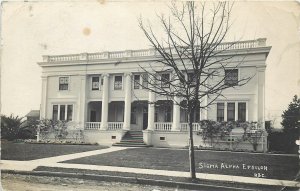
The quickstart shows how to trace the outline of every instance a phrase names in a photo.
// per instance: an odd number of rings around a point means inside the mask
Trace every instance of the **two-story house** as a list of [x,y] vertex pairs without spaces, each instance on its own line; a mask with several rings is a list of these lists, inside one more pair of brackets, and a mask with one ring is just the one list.
[[[38,63],[42,68],[42,98],[40,112],[41,118],[72,121],[76,122],[84,131],[84,136],[86,141],[110,145],[121,141],[127,131],[133,136],[143,138],[143,142],[148,145],[174,147],[179,146],[186,146],[188,142],[186,115],[179,105],[174,103],[166,98],[144,89],[147,84],[148,75],[139,67],[153,64],[159,55],[152,49],[132,50],[112,52],[88,53],[61,55],[43,56],[43,61]],[[192,120],[196,122],[205,119],[220,121],[258,121],[263,123],[265,119],[265,75],[266,61],[270,48],[266,44],[266,39],[259,39],[255,40],[238,42],[228,50],[224,51],[224,56],[234,55],[236,59],[231,61],[233,65],[237,65],[238,60],[243,60],[236,69],[231,71],[226,83],[233,83],[242,77],[251,76],[251,80],[244,86],[226,89],[223,93],[224,97],[220,97],[208,109],[196,111]],[[195,135],[195,145],[201,144],[200,136]],[[193,123],[194,132],[201,128],[198,123]],[[167,79],[173,74],[165,72],[163,77]],[[154,101],[161,104],[153,105]]]

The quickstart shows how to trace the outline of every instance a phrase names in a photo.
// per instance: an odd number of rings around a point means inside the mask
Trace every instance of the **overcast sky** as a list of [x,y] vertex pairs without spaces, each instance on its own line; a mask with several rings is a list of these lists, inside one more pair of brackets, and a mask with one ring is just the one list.
[[[154,15],[167,11],[167,2],[152,1],[116,2],[106,1],[42,2],[2,2],[2,27],[1,32],[2,40],[1,73],[1,90],[2,114],[13,114],[23,116],[33,109],[39,109],[41,98],[41,69],[36,63],[42,60],[42,55],[63,54],[122,50],[148,48],[149,44],[138,26],[137,20],[139,16],[153,21],[156,29]],[[266,81],[266,119],[275,120],[278,126],[282,111],[287,108],[288,103],[292,100],[293,95],[300,93],[300,27],[300,5],[296,2],[236,2],[232,16],[234,23],[229,39],[241,37],[245,40],[252,40],[258,38],[267,38],[267,42],[272,48],[267,60]]]

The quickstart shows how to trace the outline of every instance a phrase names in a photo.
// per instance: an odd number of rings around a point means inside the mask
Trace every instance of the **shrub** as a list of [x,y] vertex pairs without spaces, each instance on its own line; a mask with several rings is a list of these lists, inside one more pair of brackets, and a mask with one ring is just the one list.
[[22,117],[17,116],[13,116],[13,114],[12,114],[8,117],[4,115],[1,116],[1,138],[6,139],[10,141],[13,140],[18,139],[22,131],[21,128],[21,126],[24,122]]

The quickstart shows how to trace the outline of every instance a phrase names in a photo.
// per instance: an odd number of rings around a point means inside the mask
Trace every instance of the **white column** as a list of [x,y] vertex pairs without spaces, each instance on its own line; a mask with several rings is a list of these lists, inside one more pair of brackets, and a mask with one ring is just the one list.
[[[200,120],[207,120],[207,113],[208,107],[200,109]],[[203,97],[205,98],[202,98],[200,103],[202,106],[206,106],[207,104],[207,96]]]
[[176,96],[174,97],[173,106],[173,118],[172,131],[179,131],[180,129],[180,104],[179,106],[180,102],[180,98]]
[[46,113],[47,109],[47,87],[48,87],[47,83],[48,85],[47,80],[47,76],[43,76],[42,79],[42,95],[41,99],[40,112],[40,119],[44,119],[47,118],[47,111]]
[[[149,100],[148,107],[148,125],[147,130],[153,131],[154,129],[155,112],[155,105],[156,97],[154,92],[149,91],[149,98],[148,102]],[[150,82],[152,83],[154,82],[150,79],[151,77],[151,75],[148,76]],[[149,87],[153,89],[155,87]],[[148,84],[149,86],[151,85],[149,84]]]
[[102,103],[101,120],[101,125],[100,129],[102,130],[106,130],[108,126],[108,108],[109,104],[108,100],[109,96],[109,74],[102,74],[103,78],[102,97]]
[[258,122],[261,123],[262,127],[263,128],[264,128],[265,116],[265,68],[258,68],[257,71],[258,80],[258,84],[257,99],[258,99],[257,116]]
[[125,102],[124,117],[123,130],[130,130],[131,108],[131,73],[125,73]]
[[227,121],[227,102],[224,102],[224,121]]
[[[86,110],[86,75],[82,75],[84,76],[81,76],[81,89],[80,94],[79,111],[79,122],[83,128],[85,124]],[[67,107],[64,109],[67,110]]]
[[67,118],[67,103],[65,106],[65,111],[64,116],[65,118],[64,119],[66,122]]
[[249,107],[248,109],[249,105],[247,100],[246,103],[246,121],[249,121]]
[[239,120],[238,119],[238,102],[235,102],[235,121]]

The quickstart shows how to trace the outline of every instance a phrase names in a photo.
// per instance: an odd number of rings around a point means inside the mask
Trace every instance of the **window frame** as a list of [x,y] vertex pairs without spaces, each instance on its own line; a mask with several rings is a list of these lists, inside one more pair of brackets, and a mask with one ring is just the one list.
[[[226,121],[236,121],[235,117],[236,115],[235,116],[236,112],[236,108],[235,110],[236,104],[235,102],[228,102],[226,103],[227,105],[226,109],[227,111],[227,117]],[[233,118],[231,119],[229,119],[229,117],[228,113],[231,112],[233,111]],[[229,104],[232,105],[233,105],[232,110],[229,110],[229,106],[228,108]]]
[[[216,104],[216,121],[220,121],[222,120],[218,120],[218,104],[224,104],[223,112],[224,111],[223,121],[229,121],[228,118],[228,104],[233,103],[234,103],[234,121],[240,121],[239,118],[240,113],[239,110],[239,104],[245,104],[245,111],[244,109],[245,115],[245,122],[249,120],[249,109],[249,105],[247,100],[239,100],[237,101],[233,100],[230,100],[226,101],[218,101]],[[232,121],[231,119],[230,121]]]
[[[140,86],[141,82],[141,74],[134,74],[133,77],[133,83],[134,81],[133,85],[133,89],[140,89],[141,84]],[[136,77],[138,77],[138,80],[136,80]]]
[[[240,71],[238,68],[233,68],[231,69],[229,68],[224,70],[225,74],[224,75],[225,79],[224,80],[224,84],[230,87],[237,86],[239,85]],[[230,80],[226,78],[228,77],[226,74],[227,71],[231,72],[236,71],[237,73],[237,77],[236,82],[232,83],[228,83],[233,80],[228,81]]]
[[[237,105],[238,109],[238,116],[237,120],[241,122],[243,122],[247,121],[247,103],[245,102],[238,102],[238,107]],[[244,104],[244,108],[241,109],[244,109],[242,113],[240,110],[240,106],[243,104]],[[242,114],[244,111],[244,117],[245,119],[244,120],[240,120],[240,116],[242,116]]]
[[[114,90],[123,90],[123,75],[114,75],[114,82],[113,87],[114,85]],[[121,86],[116,88],[116,77],[121,77]]]
[[[92,76],[91,79],[91,90],[93,91],[97,91],[101,90],[101,86],[100,88],[101,84],[101,76]],[[98,88],[94,88],[93,83],[94,83],[93,80],[94,78],[98,78]]]
[[170,88],[170,84],[163,81],[164,77],[163,79],[163,75],[168,75],[169,76],[168,79],[169,77],[168,81],[170,81],[171,77],[171,74],[169,73],[161,73],[160,75],[161,87],[164,88]]
[[[222,102],[218,102],[217,105],[217,113],[216,118],[217,116],[217,121],[221,122],[225,120],[225,104],[227,103]],[[218,105],[221,105],[219,106],[224,105],[222,106],[224,107],[219,109],[223,111],[223,116],[220,116],[219,118],[218,114],[219,112]]]
[[[74,112],[75,114],[74,109],[75,109],[74,105],[76,104],[72,103],[53,103],[51,104],[52,108],[52,111],[51,116],[52,120],[69,121],[67,122],[71,121],[74,121]],[[69,115],[68,110],[69,106],[72,106],[72,111],[71,120],[67,120],[69,119]],[[62,106],[66,107],[64,109],[64,115],[63,113],[64,119],[61,120],[61,106]],[[56,119],[54,117],[54,106],[57,106],[57,110]]]
[[[70,76],[59,76],[58,81],[58,90],[61,91],[68,91],[69,90],[70,80]],[[61,85],[61,79],[63,78],[67,79],[67,83],[62,83]],[[68,88],[64,89],[61,87],[65,87],[62,85],[64,85]]]

